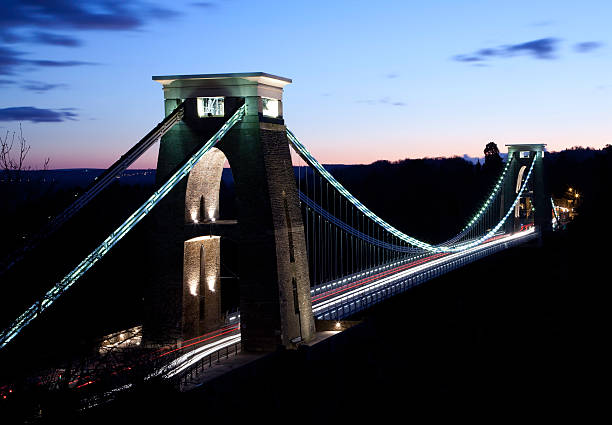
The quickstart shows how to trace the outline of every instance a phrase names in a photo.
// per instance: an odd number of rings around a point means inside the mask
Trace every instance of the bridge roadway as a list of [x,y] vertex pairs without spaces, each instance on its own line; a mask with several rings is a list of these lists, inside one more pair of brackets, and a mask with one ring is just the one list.
[[[314,287],[311,291],[313,313],[317,319],[332,320],[340,320],[394,295],[398,294],[429,280],[482,258],[537,237],[535,229],[531,227],[511,235],[500,234],[477,246],[462,252],[426,255],[406,260],[399,260]],[[183,342],[182,348],[176,348],[162,355],[164,356],[174,353],[172,360],[159,367],[151,376],[162,376],[168,378],[179,377],[207,356],[210,361],[214,353],[240,343],[239,313],[231,319],[235,321],[214,332]]]

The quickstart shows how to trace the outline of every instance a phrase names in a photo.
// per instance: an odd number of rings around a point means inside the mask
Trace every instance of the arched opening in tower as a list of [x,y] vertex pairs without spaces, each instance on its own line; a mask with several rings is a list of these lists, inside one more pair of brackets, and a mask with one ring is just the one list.
[[[519,201],[516,205],[514,213],[516,224],[522,227],[533,223],[534,215],[532,182],[529,182]],[[519,170],[516,183],[515,192],[517,194],[519,193],[527,177],[527,165],[522,165]]]
[[235,200],[233,176],[227,158],[221,150],[213,148],[200,160],[189,174],[185,196],[185,223],[194,237],[184,242],[183,277],[183,337],[191,335],[196,336],[215,329],[224,323],[227,318],[238,307],[239,299],[238,283],[235,264],[237,263],[237,249],[233,232],[236,227],[234,200]]
[[235,196],[233,176],[226,157],[222,151],[216,148],[211,148],[196,165],[190,173],[187,183],[185,202],[185,222],[193,224],[215,222],[219,220],[232,220],[235,216],[234,200]]

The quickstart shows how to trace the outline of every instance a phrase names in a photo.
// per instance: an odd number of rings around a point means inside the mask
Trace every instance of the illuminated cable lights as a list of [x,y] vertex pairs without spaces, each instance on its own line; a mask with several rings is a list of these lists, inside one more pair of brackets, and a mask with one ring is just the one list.
[[468,230],[475,224],[484,212],[488,207],[495,197],[499,193],[499,189],[502,187],[502,183],[512,161],[512,157],[510,157],[507,162],[492,192],[483,205],[473,218],[469,221],[467,225],[462,229],[462,233]]
[[13,338],[35,318],[37,317],[67,290],[87,271],[96,263],[140,221],[148,214],[155,205],[169,193],[171,189],[189,173],[206,152],[216,145],[225,134],[239,121],[243,118],[246,112],[246,104],[238,109],[230,119],[179,169],[138,209],[120,226],[113,232],[91,253],[74,269],[44,295],[42,301],[37,301],[13,322],[10,327],[2,331],[0,335],[0,349],[7,345]]
[[567,210],[566,208],[558,207],[556,206],[552,197],[550,199],[552,207],[554,218],[552,219],[553,225],[556,229],[560,224],[560,220],[559,216],[557,212],[557,208],[559,208],[563,211]]
[[532,161],[528,174],[511,207],[497,225],[480,238],[469,243],[454,246],[434,245],[421,241],[406,234],[400,231],[376,215],[358,200],[327,171],[314,157],[289,129],[287,129],[287,135],[291,145],[304,161],[316,170],[342,195],[367,217],[376,223],[389,233],[401,240],[426,251],[435,253],[446,252],[446,253],[463,251],[475,246],[496,234],[501,227],[506,221],[523,194],[534,167],[536,155]]
[[353,205],[369,218],[393,235],[406,242],[414,246],[433,252],[442,252],[443,249],[421,241],[407,235],[392,226],[372,212],[349,192],[322,166],[298,140],[288,128],[287,133],[289,140],[296,151],[308,164],[314,168],[337,190],[350,201]]
[[398,245],[393,244],[376,239],[354,228],[337,218],[335,216],[324,209],[313,200],[308,197],[307,195],[300,191],[299,192],[299,199],[315,212],[321,215],[325,219],[339,228],[354,236],[374,245],[387,249],[399,252],[412,253],[421,252],[417,248]]
[[451,252],[459,252],[463,250],[471,248],[488,239],[496,233],[504,224],[512,212],[513,212],[516,205],[520,200],[526,188],[533,170],[536,162],[534,157],[531,164],[529,171],[517,196],[512,204],[502,219],[498,223],[495,227],[493,227],[490,231],[480,238],[474,241],[467,244],[463,245],[459,248],[451,248]]

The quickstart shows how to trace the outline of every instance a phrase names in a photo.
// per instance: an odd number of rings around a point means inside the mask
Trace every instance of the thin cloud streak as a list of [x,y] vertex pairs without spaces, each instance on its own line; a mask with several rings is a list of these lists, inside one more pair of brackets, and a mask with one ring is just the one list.
[[594,41],[586,41],[588,42],[583,42],[575,44],[574,46],[574,50],[579,53],[587,53],[592,51],[603,47],[604,45],[603,43]]
[[208,9],[213,8],[217,6],[217,4],[213,2],[195,2],[191,3],[191,6],[203,8],[207,8]]
[[54,83],[56,84],[30,80],[28,81],[24,81],[20,86],[20,88],[37,93],[43,93],[53,89],[67,87],[67,85],[62,83]]
[[357,100],[356,103],[365,104],[369,105],[384,104],[392,106],[406,106],[406,102],[391,100],[390,98],[386,97],[378,100],[368,99]]

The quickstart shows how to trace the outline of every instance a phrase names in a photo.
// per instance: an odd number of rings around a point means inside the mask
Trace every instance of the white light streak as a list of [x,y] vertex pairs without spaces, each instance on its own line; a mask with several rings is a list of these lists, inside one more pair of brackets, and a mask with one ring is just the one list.
[[190,352],[183,355],[149,375],[146,379],[156,376],[162,375],[166,378],[170,378],[178,374],[208,355],[239,342],[241,338],[240,332],[239,334],[226,337],[219,340],[198,348]]
[[432,261],[419,265],[382,279],[370,283],[342,294],[328,300],[321,301],[320,303],[313,303],[313,313],[317,313],[344,302],[349,298],[360,294],[365,296],[368,293],[393,281],[407,278],[418,273],[428,269],[479,251],[487,248],[527,236],[534,232],[534,228],[530,228],[529,230],[521,232],[469,249],[469,250],[448,255]]

